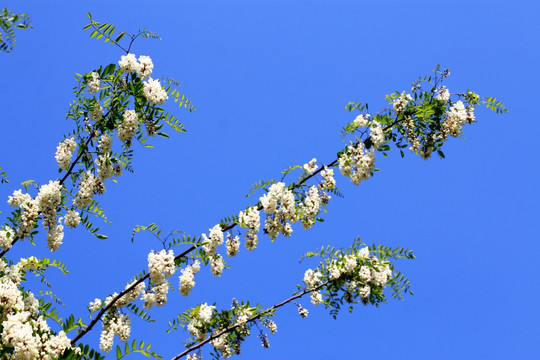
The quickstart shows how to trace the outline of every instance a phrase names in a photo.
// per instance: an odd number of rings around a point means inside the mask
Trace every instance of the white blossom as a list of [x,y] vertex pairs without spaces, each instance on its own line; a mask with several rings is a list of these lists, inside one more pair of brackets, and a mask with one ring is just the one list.
[[119,139],[123,142],[130,141],[136,133],[139,125],[138,114],[133,110],[126,110],[123,114],[123,121],[118,125],[117,130],[117,134]]
[[325,181],[320,185],[322,189],[324,189],[329,190],[335,188],[336,184],[336,182],[334,178],[334,170],[325,167],[325,169],[321,171],[321,175]]
[[376,121],[373,121],[370,126],[370,138],[373,145],[373,148],[376,150],[381,147],[384,143],[385,139],[385,135],[382,128],[380,123]]
[[65,226],[67,226],[71,228],[75,228],[80,224],[81,220],[79,213],[79,212],[76,211],[71,209],[72,210],[68,210],[64,218],[64,222]]
[[355,118],[354,123],[358,127],[365,127],[368,125],[370,114],[360,114]]
[[98,121],[102,119],[103,115],[103,107],[98,103],[96,103],[93,107],[88,113],[89,118],[92,120],[97,122]]
[[400,97],[394,100],[393,105],[394,112],[398,115],[404,112],[408,103],[413,98],[409,95],[404,92],[400,95]]
[[442,101],[446,103],[449,100],[450,96],[449,90],[444,86],[440,86],[436,91],[437,91],[437,95],[434,98]]
[[206,234],[202,234],[202,238],[204,242],[208,242],[202,246],[206,254],[210,256],[215,254],[216,250],[219,245],[223,244],[224,239],[223,232],[220,225],[216,224],[212,229],[209,229],[210,232],[207,238]]
[[188,296],[195,285],[194,274],[194,270],[193,266],[189,265],[185,268],[181,270],[182,275],[180,275],[179,280],[179,282],[180,292],[182,296]]
[[143,89],[145,96],[151,105],[162,104],[168,99],[168,95],[166,91],[162,87],[159,80],[150,78],[147,82],[143,82]]
[[251,207],[247,209],[245,213],[241,211],[239,214],[240,224],[243,228],[248,228],[247,232],[245,236],[245,244],[246,248],[250,251],[254,250],[258,244],[258,234],[260,227],[260,214],[259,210],[255,207]]
[[308,173],[311,174],[312,174],[318,169],[318,165],[316,165],[317,159],[315,158],[313,158],[310,162],[303,165],[304,170]]
[[97,180],[95,176],[88,170],[87,172],[82,174],[79,187],[79,190],[74,200],[74,203],[78,208],[83,209],[90,204],[91,200],[94,195],[94,193],[97,184]]
[[311,301],[313,305],[317,306],[323,302],[322,296],[319,291],[313,291],[311,294]]
[[222,256],[218,254],[215,254],[210,258],[211,272],[213,276],[215,276],[220,277],[223,271],[225,265]]
[[60,168],[67,171],[71,163],[72,153],[76,149],[77,143],[71,137],[70,139],[66,139],[59,143],[55,156],[55,158]]
[[312,269],[307,269],[304,275],[303,283],[304,282],[308,288],[310,288],[317,284],[321,279],[322,278],[322,274],[317,270],[313,271]]
[[101,308],[102,304],[102,303],[101,299],[96,298],[94,301],[89,304],[88,308],[91,313],[93,313],[97,311]]
[[227,252],[227,256],[232,257],[236,256],[239,250],[240,244],[239,237],[237,236],[230,236],[230,234],[227,234],[226,248]]
[[101,82],[99,76],[100,75],[96,72],[92,72],[90,75],[92,76],[92,79],[87,82],[87,90],[89,94],[92,94],[97,92],[100,90]]
[[307,312],[309,311],[301,306],[298,307],[298,311],[299,315],[303,318],[306,318],[307,317],[309,312]]
[[15,230],[8,226],[6,226],[2,229],[0,229],[0,246],[3,250],[7,250],[12,247],[12,242],[14,239],[16,235],[15,234]]
[[154,284],[160,284],[165,281],[165,277],[169,277],[173,275],[175,271],[174,256],[172,249],[167,252],[166,250],[162,250],[158,252],[153,251],[149,253],[148,258],[148,264],[150,277],[150,281]]
[[316,186],[311,186],[307,195],[305,198],[304,202],[300,207],[300,211],[302,215],[302,224],[305,229],[309,229],[314,225],[316,216],[318,215],[321,201],[321,198],[319,194],[319,191]]
[[140,71],[141,65],[137,60],[134,54],[130,53],[126,54],[128,55],[123,55],[122,54],[121,59],[118,63],[119,67],[121,68],[124,73],[130,73],[134,71]]
[[137,72],[139,76],[142,80],[144,80],[150,76],[153,70],[154,66],[152,61],[150,57],[149,56],[141,55],[138,60],[139,62],[139,67],[137,70]]

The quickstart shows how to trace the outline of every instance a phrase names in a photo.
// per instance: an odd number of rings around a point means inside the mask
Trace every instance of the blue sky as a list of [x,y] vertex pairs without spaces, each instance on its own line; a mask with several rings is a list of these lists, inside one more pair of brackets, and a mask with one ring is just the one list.
[[[347,246],[358,235],[366,242],[413,248],[418,259],[397,265],[411,280],[415,295],[377,307],[360,307],[333,320],[325,310],[304,302],[311,315],[306,319],[298,318],[294,305],[281,310],[276,319],[278,333],[270,337],[270,349],[263,349],[255,335],[245,343],[241,358],[276,359],[378,358],[383,359],[533,359],[539,352],[540,285],[536,253],[540,252],[538,217],[540,161],[537,135],[540,130],[535,107],[538,102],[540,5],[537,1],[383,1],[231,1],[47,1],[5,1],[5,7],[30,14],[34,30],[19,31],[15,51],[0,56],[5,69],[1,89],[2,113],[0,163],[12,182],[2,187],[5,198],[27,178],[45,182],[57,176],[54,155],[57,144],[73,125],[65,119],[76,73],[89,72],[103,64],[116,63],[122,52],[113,46],[88,38],[86,12],[129,33],[145,27],[161,35],[163,40],[142,40],[135,43],[133,52],[153,57],[156,76],[165,75],[178,79],[197,110],[191,114],[170,105],[187,128],[187,134],[173,134],[170,139],[153,139],[154,150],[135,146],[135,173],[121,177],[118,184],[109,184],[101,202],[114,225],[101,227],[109,239],[101,242],[81,230],[67,232],[63,245],[57,253],[49,254],[42,240],[35,248],[26,243],[10,252],[11,259],[31,255],[52,256],[65,262],[70,270],[69,276],[50,275],[59,296],[75,314],[85,318],[87,302],[121,289],[134,274],[146,267],[146,253],[161,246],[147,234],[130,243],[132,227],[156,222],[165,230],[178,229],[197,236],[252,203],[243,196],[257,180],[278,177],[286,166],[305,163],[314,157],[328,163],[343,146],[339,129],[357,115],[342,111],[349,101],[368,102],[371,110],[385,107],[384,94],[410,89],[410,83],[440,64],[452,73],[447,85],[452,93],[471,89],[483,96],[497,96],[510,111],[500,116],[480,107],[475,115],[479,122],[466,128],[465,140],[454,139],[446,144],[446,159],[421,160],[411,154],[402,159],[397,152],[377,160],[378,174],[356,188],[341,176],[336,178],[345,198],[333,198],[325,221],[306,232],[297,227],[292,238],[263,239],[255,252],[242,251],[221,278],[212,278],[207,270],[196,279],[197,284],[190,298],[171,293],[168,306],[151,311],[159,321],[151,326],[135,324],[132,337],[148,341],[165,360],[182,351],[187,332],[164,333],[167,321],[184,309],[205,301],[226,308],[233,297],[271,306],[292,294],[309,264],[297,264],[301,254],[324,245]],[[97,346],[96,335],[86,338]],[[5,216],[7,203],[0,206]]]

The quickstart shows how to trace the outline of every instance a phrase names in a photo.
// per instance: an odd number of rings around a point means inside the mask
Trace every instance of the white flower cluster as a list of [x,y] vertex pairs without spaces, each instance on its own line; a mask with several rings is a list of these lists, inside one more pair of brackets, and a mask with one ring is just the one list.
[[384,143],[385,139],[385,135],[380,123],[376,121],[373,121],[370,126],[370,138],[372,143],[375,150],[379,149]]
[[214,254],[214,255],[210,257],[211,272],[213,276],[215,276],[220,277],[222,273],[225,266],[223,257],[219,254]]
[[223,244],[224,239],[223,232],[220,225],[218,224],[211,229],[209,229],[210,232],[208,236],[206,234],[202,234],[202,238],[204,242],[208,242],[202,247],[207,255],[210,256],[214,255],[218,246]]
[[198,312],[192,315],[191,321],[189,323],[187,327],[188,331],[190,335],[195,337],[198,342],[203,341],[206,336],[206,332],[204,328],[211,320],[215,306],[205,304],[200,304]]
[[311,288],[315,286],[322,279],[322,275],[319,270],[312,271],[314,270],[310,269],[309,269],[305,271],[303,282],[306,284],[307,288]]
[[143,55],[139,56],[138,62],[134,54],[129,53],[128,55],[122,55],[121,60],[117,63],[124,73],[128,73],[136,71],[139,77],[143,80],[149,77],[153,70],[154,66],[152,61],[150,57]]
[[0,229],[0,246],[3,250],[7,250],[10,248],[15,237],[15,230],[8,226],[6,226],[2,229]]
[[446,134],[450,134],[452,137],[456,137],[460,134],[462,126],[466,123],[471,123],[475,121],[474,110],[473,108],[469,109],[465,107],[461,100],[455,103],[451,106],[449,110],[446,114],[446,118],[443,123],[443,135],[446,139]]
[[321,171],[321,175],[325,181],[320,185],[322,189],[326,189],[327,190],[335,188],[336,184],[336,182],[334,178],[334,171],[333,169],[329,169],[325,167],[325,169]]
[[89,304],[88,308],[91,313],[93,313],[97,311],[101,308],[102,304],[102,303],[101,299],[97,299],[97,297],[94,301]]
[[309,163],[303,165],[304,170],[310,174],[310,175],[314,173],[318,168],[318,165],[316,165],[317,158],[313,158]]
[[[339,278],[343,275],[349,275],[358,276],[359,281],[350,280],[345,283],[345,290],[353,296],[358,290],[358,293],[366,305],[369,301],[369,296],[371,292],[371,287],[375,286],[380,287],[384,287],[388,281],[392,276],[392,272],[389,262],[383,262],[381,264],[375,256],[369,257],[369,247],[364,247],[355,255],[352,254],[345,256],[338,260],[334,260],[328,267],[329,280],[335,280]],[[371,259],[371,266],[366,265],[365,261]]]
[[53,181],[49,181],[49,183],[41,186],[38,195],[36,199],[38,203],[39,209],[43,217],[43,226],[48,229],[55,227],[56,223],[56,217],[57,213],[56,208],[61,204],[62,198],[61,193],[62,185],[60,185],[60,180]]
[[160,252],[153,251],[149,253],[148,258],[148,263],[150,278],[150,282],[154,284],[160,284],[164,282],[166,278],[172,276],[175,271],[174,255],[172,250],[167,251],[162,249]]
[[185,268],[181,270],[182,275],[179,278],[180,292],[182,296],[188,296],[195,285],[194,275],[199,272],[200,268],[200,263],[197,259],[192,265],[189,265]]
[[89,94],[92,94],[97,92],[100,90],[101,82],[99,76],[100,75],[96,72],[93,72],[89,75],[93,76],[91,80],[87,82],[87,90]]
[[106,353],[110,352],[112,348],[114,335],[118,335],[120,341],[125,342],[129,339],[130,334],[131,330],[131,320],[128,314],[123,314],[116,312],[113,317],[106,320],[103,325],[104,329],[101,334],[100,341],[100,349]]
[[323,302],[322,296],[319,291],[315,291],[311,292],[311,301],[313,305],[317,306]]
[[296,210],[294,194],[286,188],[284,182],[282,182],[271,185],[268,193],[263,196],[259,199],[267,215],[265,223],[265,229],[269,237],[273,240],[278,236],[280,232],[285,236],[290,236],[293,230],[291,224],[297,222],[299,218]]
[[437,91],[437,95],[434,98],[442,101],[446,103],[448,102],[450,98],[450,94],[448,89],[444,86],[440,86],[436,91]]
[[266,320],[263,324],[269,329],[272,334],[276,333],[277,331],[277,326],[274,321],[270,320]]
[[118,125],[117,132],[118,137],[122,142],[130,141],[136,133],[139,125],[138,114],[133,110],[126,110],[123,114],[123,121]]
[[33,268],[34,264],[37,259],[33,258],[23,259],[12,267],[1,261],[2,271],[5,275],[0,280],[0,299],[1,315],[3,319],[2,324],[1,336],[4,349],[12,353],[8,358],[15,360],[43,359],[50,360],[57,357],[72,346],[64,331],[60,331],[57,335],[53,334],[43,317],[39,316],[38,310],[39,304],[34,295],[30,292],[24,293],[19,290],[20,278],[20,271],[26,268]]
[[22,194],[21,190],[18,190],[13,193],[13,196],[10,196],[8,200],[8,204],[15,207],[20,205],[22,212],[18,223],[17,236],[22,239],[30,236],[30,234],[35,227],[37,219],[39,215],[39,203],[37,199],[32,199],[29,194]]
[[229,232],[227,235],[226,246],[226,248],[227,256],[232,257],[236,256],[236,255],[239,251],[240,244],[239,237],[237,236],[232,236]]
[[366,127],[368,124],[370,116],[370,114],[360,114],[355,118],[354,123],[358,127]]
[[71,137],[70,139],[66,139],[61,142],[58,146],[56,151],[55,158],[60,168],[67,171],[70,165],[73,151],[77,148],[77,143]]
[[399,98],[395,99],[394,103],[393,101],[393,106],[394,112],[398,115],[404,112],[408,103],[412,98],[410,95],[403,92],[400,96]]
[[166,91],[162,87],[158,79],[150,79],[143,83],[144,88],[143,89],[145,96],[151,105],[162,104],[168,99],[168,95]]
[[112,143],[113,139],[111,135],[105,134],[103,134],[100,138],[99,140],[98,147],[100,149],[100,153],[105,154],[107,154],[111,152],[112,148]]
[[83,209],[89,205],[96,189],[97,185],[97,178],[92,174],[89,169],[86,173],[82,173],[80,181],[79,190],[74,199],[74,203],[78,208]]
[[307,195],[305,198],[304,202],[300,207],[300,211],[302,224],[304,229],[310,229],[314,225],[316,216],[318,215],[321,202],[321,197],[318,188],[315,186],[311,186]]
[[169,289],[169,282],[165,281],[157,286],[153,286],[150,290],[145,290],[140,298],[144,302],[143,307],[147,309],[151,308],[155,305],[159,307],[167,304],[167,296]]
[[299,315],[303,318],[306,318],[307,317],[309,312],[307,312],[309,311],[301,306],[298,306],[298,311]]
[[103,115],[103,107],[98,103],[96,103],[93,107],[88,113],[89,118],[92,120],[97,122],[98,121],[102,119]]
[[259,210],[255,207],[251,207],[247,209],[245,213],[241,211],[239,214],[240,224],[243,228],[248,228],[247,232],[245,236],[245,244],[246,248],[250,251],[254,250],[258,245],[258,234],[260,227],[260,214]]
[[339,168],[342,175],[347,177],[351,177],[352,182],[357,186],[361,181],[369,179],[375,167],[375,155],[373,149],[367,151],[364,146],[363,142],[358,141],[356,145],[352,143],[347,147],[347,151],[339,158]]

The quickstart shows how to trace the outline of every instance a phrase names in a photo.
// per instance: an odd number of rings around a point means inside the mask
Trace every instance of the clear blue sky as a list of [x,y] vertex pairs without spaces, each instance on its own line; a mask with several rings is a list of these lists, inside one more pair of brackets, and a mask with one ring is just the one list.
[[[2,108],[0,163],[12,182],[2,186],[4,199],[26,178],[44,182],[57,176],[54,155],[57,144],[73,125],[65,119],[76,73],[89,72],[101,65],[119,61],[120,50],[82,31],[89,10],[98,21],[115,23],[119,29],[134,32],[144,27],[161,35],[163,40],[140,40],[132,51],[153,57],[156,75],[174,76],[198,110],[192,113],[174,109],[189,132],[151,141],[156,148],[149,150],[136,146],[135,173],[121,177],[118,184],[110,183],[101,201],[114,225],[101,228],[110,240],[98,241],[81,230],[67,232],[62,248],[51,256],[64,260],[71,272],[68,277],[52,276],[58,294],[78,316],[87,316],[86,303],[122,289],[131,276],[146,266],[146,253],[161,246],[149,235],[141,235],[133,245],[129,240],[134,225],[156,222],[165,230],[178,229],[198,235],[251,203],[244,196],[251,184],[263,178],[277,178],[286,166],[308,162],[313,157],[328,163],[342,147],[339,130],[356,116],[341,110],[350,101],[368,102],[373,110],[384,106],[384,94],[409,89],[418,76],[428,74],[438,62],[453,72],[447,85],[452,93],[469,88],[484,96],[496,96],[510,111],[501,116],[480,107],[476,115],[479,122],[466,128],[465,139],[448,142],[445,160],[424,161],[411,155],[402,160],[397,153],[376,162],[381,171],[357,188],[336,177],[345,199],[333,198],[325,221],[306,232],[297,227],[292,238],[263,239],[255,252],[242,251],[221,278],[212,278],[207,270],[196,278],[197,285],[189,299],[172,292],[169,306],[151,311],[159,323],[134,327],[132,337],[148,341],[166,359],[182,351],[187,332],[163,333],[167,323],[177,312],[201,302],[214,302],[228,308],[233,297],[271,306],[294,291],[308,265],[296,261],[306,251],[325,245],[346,246],[358,235],[367,242],[414,248],[418,260],[398,264],[412,282],[415,295],[377,307],[360,307],[333,320],[325,310],[304,302],[311,316],[300,320],[293,305],[277,315],[278,333],[270,337],[270,349],[263,349],[255,335],[244,344],[243,359],[359,359],[536,359],[540,351],[539,210],[538,178],[540,174],[538,105],[540,8],[539,1],[318,1],[313,0],[229,1],[5,1],[3,6],[31,15],[34,30],[19,31],[15,51],[0,56],[4,71],[0,89]],[[9,253],[11,257],[48,255],[43,239],[35,248],[26,243]],[[2,216],[6,214],[7,204],[1,203]]]

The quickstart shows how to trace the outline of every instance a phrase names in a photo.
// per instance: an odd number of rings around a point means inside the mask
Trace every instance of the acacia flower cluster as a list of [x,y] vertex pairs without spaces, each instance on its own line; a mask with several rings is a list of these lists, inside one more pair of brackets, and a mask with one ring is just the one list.
[[304,170],[309,174],[311,175],[312,174],[318,169],[318,165],[316,165],[317,158],[313,158],[310,162],[303,165]]
[[350,143],[346,150],[339,159],[339,167],[340,171],[343,176],[350,177],[353,184],[357,185],[362,181],[370,178],[375,167],[375,156],[373,148],[369,150],[365,149],[364,143],[360,141],[356,141],[356,143]]
[[7,265],[4,261],[0,261],[0,305],[3,319],[1,333],[2,346],[12,351],[10,359],[17,360],[40,359],[51,360],[59,356],[67,349],[71,348],[70,340],[62,330],[56,335],[52,332],[45,320],[38,312],[39,302],[30,291],[26,292],[20,290],[21,277],[25,271],[34,268],[35,258],[23,259],[18,263],[12,266]]
[[240,226],[244,228],[248,228],[245,237],[245,247],[250,251],[254,250],[258,244],[258,234],[260,227],[260,214],[259,210],[255,207],[251,207],[247,209],[245,213],[241,211],[239,214]]
[[290,236],[293,230],[291,225],[299,220],[295,204],[295,198],[293,192],[285,187],[284,182],[277,182],[279,183],[272,184],[267,194],[264,195],[259,199],[267,215],[265,223],[265,229],[269,237],[273,240],[281,233],[285,236]]
[[126,55],[122,55],[121,59],[118,63],[119,66],[124,73],[130,73],[136,71],[141,80],[144,80],[150,77],[154,67],[153,63],[150,57],[143,55],[139,56],[138,62],[134,54],[129,53]]
[[150,104],[154,105],[158,104],[162,104],[168,99],[168,95],[166,91],[162,87],[158,79],[153,79],[151,78],[147,81],[142,83],[144,87],[143,89],[145,96],[150,103]]
[[411,95],[407,94],[404,91],[393,103],[393,108],[396,115],[398,115],[404,112],[407,106],[409,101],[413,99],[412,98]]
[[130,142],[138,129],[139,123],[138,117],[137,113],[133,110],[126,110],[123,114],[123,121],[118,125],[117,132],[118,137],[121,141],[126,142]]
[[55,157],[59,167],[64,170],[68,170],[71,163],[72,153],[77,148],[77,143],[72,138],[63,140],[58,146]]
[[314,225],[317,214],[318,215],[321,202],[321,197],[319,193],[319,189],[315,186],[311,186],[308,193],[305,198],[304,203],[300,205],[300,211],[302,224],[304,229],[310,229]]
[[188,296],[195,285],[194,275],[199,272],[200,268],[200,261],[196,260],[192,265],[185,266],[187,267],[181,270],[182,275],[179,278],[179,282],[180,292],[182,296]]
[[89,94],[93,94],[99,91],[100,90],[101,82],[99,75],[97,72],[93,72],[89,75],[91,75],[92,79],[87,82],[87,89]]

